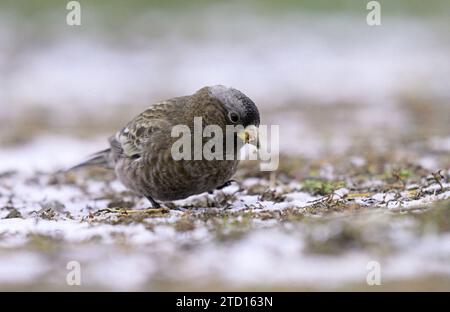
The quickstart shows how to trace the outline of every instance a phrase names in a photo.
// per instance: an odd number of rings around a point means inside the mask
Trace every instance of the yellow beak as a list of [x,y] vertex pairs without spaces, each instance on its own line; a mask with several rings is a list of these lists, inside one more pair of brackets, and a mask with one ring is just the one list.
[[243,131],[239,132],[237,135],[245,144],[250,144],[255,145],[258,149],[259,147],[258,129],[255,125],[251,125],[246,127]]

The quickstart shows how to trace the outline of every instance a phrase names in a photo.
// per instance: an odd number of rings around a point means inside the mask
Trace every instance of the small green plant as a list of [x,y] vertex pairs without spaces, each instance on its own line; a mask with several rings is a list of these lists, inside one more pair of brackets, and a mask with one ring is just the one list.
[[337,182],[328,181],[315,179],[308,179],[303,182],[303,186],[302,189],[307,192],[316,195],[326,195],[330,194],[337,189],[341,188],[346,186],[345,182],[341,181]]

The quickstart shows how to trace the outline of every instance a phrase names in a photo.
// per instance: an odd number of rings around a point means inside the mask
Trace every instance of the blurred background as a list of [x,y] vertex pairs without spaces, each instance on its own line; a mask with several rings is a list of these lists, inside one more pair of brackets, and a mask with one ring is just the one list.
[[[83,265],[83,290],[354,290],[374,290],[366,284],[366,263],[374,259],[382,263],[384,290],[449,290],[450,228],[449,202],[450,192],[450,0],[381,0],[381,26],[368,26],[366,0],[157,1],[153,0],[110,1],[81,0],[81,26],[66,25],[66,0],[0,0],[0,290],[74,290],[66,284],[66,263],[74,259]],[[280,125],[281,168],[272,177],[245,165],[238,175],[245,188],[232,187],[215,195],[204,194],[172,205],[176,208],[164,214],[132,216],[109,212],[109,208],[145,208],[147,204],[130,194],[110,175],[53,175],[55,171],[76,164],[87,155],[108,146],[106,139],[149,105],[163,99],[190,94],[204,86],[217,84],[232,86],[244,92],[259,105],[262,123]],[[353,196],[339,202],[331,194],[337,189]],[[424,214],[414,214],[417,205]]]
[[[381,26],[367,26],[367,1],[340,0],[336,1],[145,1],[81,1],[81,26],[67,26],[66,21],[66,1],[13,1],[3,0],[0,5],[0,144],[5,148],[28,144],[39,138],[48,138],[38,141],[46,152],[53,145],[60,146],[71,137],[80,143],[95,142],[86,149],[94,152],[104,138],[123,126],[128,120],[150,104],[166,98],[192,93],[206,85],[222,84],[238,88],[251,97],[260,108],[264,124],[281,124],[281,151],[314,157],[318,155],[344,152],[356,145],[373,145],[387,150],[394,144],[433,138],[440,145],[450,133],[449,121],[450,75],[449,2],[444,0],[422,1],[381,1]],[[73,153],[55,153],[54,157],[66,162],[75,161]],[[4,160],[3,169],[20,161],[16,158],[13,162]],[[45,165],[35,158],[33,162],[37,168]]]

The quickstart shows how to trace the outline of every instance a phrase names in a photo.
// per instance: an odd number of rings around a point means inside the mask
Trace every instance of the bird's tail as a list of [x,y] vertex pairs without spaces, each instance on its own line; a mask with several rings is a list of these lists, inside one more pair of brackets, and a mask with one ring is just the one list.
[[96,153],[90,156],[89,159],[68,169],[67,171],[69,171],[77,169],[88,166],[94,166],[106,168],[110,169],[112,167],[110,163],[110,157],[111,149],[109,148],[104,150],[103,150]]

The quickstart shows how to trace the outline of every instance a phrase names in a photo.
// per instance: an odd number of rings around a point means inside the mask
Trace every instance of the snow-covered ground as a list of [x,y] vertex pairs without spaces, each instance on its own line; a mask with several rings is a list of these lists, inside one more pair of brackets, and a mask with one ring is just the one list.
[[[374,179],[338,189],[327,195],[321,195],[300,181],[282,182],[283,173],[271,189],[269,179],[251,177],[251,171],[242,175],[240,186],[233,185],[212,194],[203,194],[167,204],[169,209],[152,212],[146,210],[148,202],[129,193],[110,174],[94,172],[65,173],[54,169],[68,167],[80,154],[90,150],[96,142],[84,142],[47,137],[20,148],[0,151],[0,163],[6,164],[0,171],[0,284],[2,289],[54,289],[75,287],[66,285],[67,262],[79,261],[82,272],[82,287],[86,289],[127,290],[196,289],[298,289],[365,288],[369,262],[376,261],[381,264],[383,285],[404,280],[414,284],[417,279],[430,277],[450,278],[450,237],[448,225],[439,225],[448,221],[450,190],[449,171],[441,171],[441,185],[426,176],[416,182],[406,178],[406,187],[392,186],[392,190],[386,189],[390,182]],[[434,219],[426,217],[433,203],[442,203],[436,208],[441,214]],[[319,176],[331,178],[329,164],[324,164]],[[367,159],[352,160],[354,168],[361,168]],[[55,156],[63,145],[68,147],[61,158]],[[23,156],[32,154],[42,162],[37,162]]]

